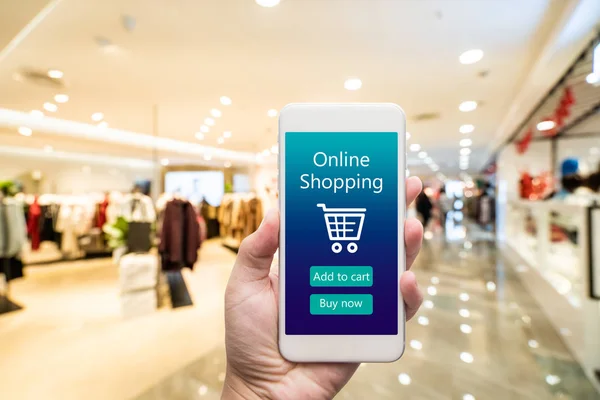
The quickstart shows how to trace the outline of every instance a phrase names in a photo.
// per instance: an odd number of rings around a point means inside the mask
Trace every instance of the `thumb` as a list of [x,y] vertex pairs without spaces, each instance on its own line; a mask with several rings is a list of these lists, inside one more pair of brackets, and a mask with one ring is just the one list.
[[268,277],[273,258],[279,244],[279,212],[275,209],[271,209],[266,215],[258,229],[243,240],[240,246],[236,262],[232,274],[237,279],[244,281],[254,281],[263,279]]

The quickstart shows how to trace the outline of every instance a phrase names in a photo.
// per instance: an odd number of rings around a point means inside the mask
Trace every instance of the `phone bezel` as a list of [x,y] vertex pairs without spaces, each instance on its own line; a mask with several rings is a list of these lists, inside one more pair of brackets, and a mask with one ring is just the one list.
[[405,347],[405,312],[403,299],[398,285],[398,335],[285,335],[285,212],[285,132],[398,132],[398,197],[399,201],[398,214],[398,280],[405,269],[404,223],[406,212],[406,195],[405,190],[406,172],[406,119],[404,111],[397,105],[391,103],[351,104],[307,104],[289,104],[280,111],[278,137],[279,193],[280,219],[279,282],[279,346],[281,354],[289,361],[298,362],[391,362],[401,358]]

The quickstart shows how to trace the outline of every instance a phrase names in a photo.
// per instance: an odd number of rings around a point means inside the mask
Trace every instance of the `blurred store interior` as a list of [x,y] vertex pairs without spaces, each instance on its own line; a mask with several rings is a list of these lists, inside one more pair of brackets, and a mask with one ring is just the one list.
[[[364,364],[336,399],[563,399],[600,400],[600,0],[72,0],[0,0],[0,358],[0,398],[8,400],[33,399],[219,399],[225,374],[223,294],[241,240],[257,228],[267,210],[278,205],[277,158],[278,112],[291,102],[391,102],[401,105],[407,116],[407,173],[422,178],[426,193],[408,212],[426,224],[424,245],[414,268],[426,298],[423,307],[407,327],[407,348],[402,360],[392,364]],[[173,248],[169,237],[182,215],[190,222],[183,231],[187,248]]]

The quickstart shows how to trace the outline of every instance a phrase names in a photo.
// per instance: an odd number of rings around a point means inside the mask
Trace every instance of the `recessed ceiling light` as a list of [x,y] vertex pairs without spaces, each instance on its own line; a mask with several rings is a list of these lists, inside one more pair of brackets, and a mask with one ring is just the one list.
[[431,167],[432,171],[436,172],[439,171],[439,166],[435,165],[431,165]]
[[427,153],[424,151],[422,151],[418,153],[418,157],[423,159],[427,157]]
[[160,160],[161,165],[166,166],[168,166],[170,162],[169,161],[169,160],[165,158]]
[[230,168],[232,166],[231,162],[227,161],[224,163],[225,168]]
[[212,158],[213,157],[209,154],[205,154],[203,158],[205,159],[203,160],[210,161]]
[[32,130],[31,128],[22,126],[18,128],[18,133],[22,135],[22,136],[26,136],[28,137],[32,135]]
[[56,96],[55,94],[54,100],[58,103],[65,103],[69,100],[69,96],[65,94],[57,94]]
[[44,152],[49,153],[53,152],[54,150],[52,146],[48,145],[44,146]]
[[34,117],[39,118],[44,117],[44,113],[42,111],[38,110],[33,110],[29,113]]
[[436,290],[435,286],[429,286],[427,289],[427,293],[432,296],[438,295],[437,294],[437,288]]
[[64,75],[62,71],[54,69],[50,69],[47,74],[48,74],[49,77],[55,79],[61,79],[63,76]]
[[472,332],[472,327],[470,325],[466,324],[461,324],[460,327],[461,332],[467,334],[473,333]]
[[215,123],[214,119],[210,118],[205,118],[204,123],[209,126],[214,126],[215,124]]
[[256,3],[261,6],[267,8],[273,7],[279,4],[280,2],[280,0],[256,0]]
[[477,104],[478,105],[476,101],[465,101],[459,105],[459,110],[463,112],[468,112],[473,111],[477,108]]
[[471,149],[469,148],[463,148],[460,150],[460,154],[463,155],[467,155],[471,154]]
[[433,159],[430,157],[428,157],[424,159],[424,162],[427,164],[431,164],[433,163]]
[[410,150],[414,152],[416,152],[420,150],[421,148],[422,147],[418,144],[411,144],[410,146]]
[[430,300],[426,300],[423,302],[423,306],[427,309],[433,309],[434,307],[434,302]]
[[476,63],[482,59],[484,54],[482,50],[478,49],[472,49],[462,53],[459,57],[459,60],[461,64],[466,64],[464,65],[472,64]]
[[535,340],[534,339],[530,339],[528,342],[528,346],[531,348],[537,349],[539,347],[539,343]]
[[436,276],[433,276],[430,280],[432,284],[435,284],[436,285],[440,283],[440,279]]
[[217,143],[219,144],[223,144],[225,140],[223,137],[218,137],[217,139]]
[[600,75],[595,73],[591,73],[586,76],[586,82],[593,85],[600,82]]
[[467,147],[472,145],[472,140],[467,138],[468,139],[461,139],[459,143],[461,147]]
[[202,132],[198,132],[195,134],[195,138],[198,140],[204,140],[204,134]]
[[428,317],[424,316],[419,316],[418,319],[418,323],[423,326],[427,326],[429,325],[429,321]]
[[470,296],[468,295],[469,294],[464,292],[459,295],[460,300],[465,302],[469,300],[470,298]]
[[270,109],[269,111],[268,109],[267,115],[270,117],[276,117],[278,115],[278,111],[275,109]]
[[215,108],[210,111],[211,115],[216,118],[220,118],[222,115],[221,111]]
[[360,79],[356,78],[350,78],[345,81],[344,85],[345,89],[352,91],[354,91],[359,90],[362,86],[362,82]]
[[546,120],[546,121],[539,122],[537,125],[537,129],[540,131],[547,131],[552,129],[556,126],[555,122],[550,120]]
[[463,395],[463,400],[476,400],[476,399],[472,394],[466,393],[468,394]]
[[43,106],[44,109],[50,112],[56,112],[58,108],[58,106],[52,103],[48,102],[45,102]]
[[490,281],[489,280],[486,284],[486,289],[491,292],[494,292],[496,289],[496,284],[494,282]]
[[92,120],[97,122],[101,121],[104,117],[104,114],[100,112],[96,112],[92,114],[91,117]]
[[261,154],[263,155],[261,156],[269,156],[270,154],[270,150],[268,149],[264,149],[266,150],[263,150]]
[[210,128],[208,126],[204,125],[202,125],[200,129],[200,131],[204,133],[208,133],[210,130]]
[[232,132],[230,131],[224,131],[223,133],[223,137],[226,138],[230,138],[232,136]]
[[411,348],[415,349],[416,350],[421,350],[423,347],[422,343],[420,341],[416,340],[411,340],[410,343]]
[[473,355],[470,353],[466,352],[462,352],[460,355],[460,358],[463,362],[468,363],[473,363],[474,359]]
[[108,127],[108,123],[106,121],[102,121],[97,124],[98,127],[104,129]]
[[469,166],[467,165],[462,165],[461,164],[460,169],[464,171],[467,170],[468,170]]
[[459,311],[459,315],[464,318],[468,318],[470,317],[470,313],[468,309],[460,309]]
[[465,124],[460,126],[459,131],[460,133],[465,134],[472,133],[474,130],[474,125],[469,124]]
[[406,132],[406,140],[409,140],[411,136],[412,135],[408,132]]
[[270,150],[272,154],[273,153],[274,154],[278,154],[278,147],[277,145],[273,145]]
[[221,96],[220,99],[221,104],[227,106],[228,106],[232,104],[232,99],[226,96]]
[[411,383],[411,379],[409,375],[405,373],[402,373],[398,375],[398,380],[401,385],[410,385]]

